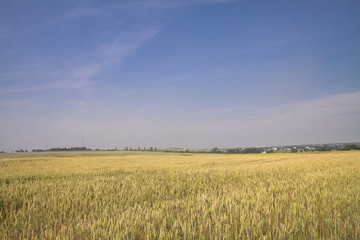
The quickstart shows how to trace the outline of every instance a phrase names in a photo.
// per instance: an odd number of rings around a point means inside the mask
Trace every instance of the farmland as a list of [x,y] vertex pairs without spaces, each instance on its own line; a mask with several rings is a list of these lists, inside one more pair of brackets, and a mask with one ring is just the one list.
[[295,153],[233,155],[229,154],[190,154],[131,152],[93,152],[60,152],[1,154],[0,159],[0,237],[6,239],[205,239],[360,239],[360,151],[315,153]]

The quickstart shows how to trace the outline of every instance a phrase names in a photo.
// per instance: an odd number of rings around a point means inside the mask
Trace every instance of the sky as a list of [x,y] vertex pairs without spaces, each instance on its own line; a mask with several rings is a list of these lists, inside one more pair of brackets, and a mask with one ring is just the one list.
[[0,0],[0,151],[13,151],[20,148],[29,150],[59,147],[85,146],[91,148],[156,147],[211,148],[216,146],[222,148],[344,142],[360,142],[360,2],[356,0],[241,0],[146,0],[96,1]]

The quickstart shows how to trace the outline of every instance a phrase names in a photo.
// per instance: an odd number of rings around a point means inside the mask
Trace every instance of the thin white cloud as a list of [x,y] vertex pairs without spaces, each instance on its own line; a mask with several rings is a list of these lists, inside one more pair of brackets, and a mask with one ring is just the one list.
[[[104,71],[113,69],[119,67],[127,57],[134,53],[139,48],[150,38],[154,36],[159,32],[159,28],[152,27],[136,31],[128,32],[122,35],[123,38],[114,40],[110,43],[101,45],[91,53],[84,55],[79,55],[75,58],[65,63],[63,59],[55,60],[49,62],[46,57],[39,56],[32,62],[17,66],[3,74],[1,78],[5,80],[13,77],[27,79],[30,77],[39,79],[38,83],[34,83],[26,81],[24,83],[15,85],[0,89],[0,94],[7,94],[11,93],[36,91],[48,89],[79,89],[91,87],[94,81],[94,77]],[[88,60],[90,55],[93,60]],[[48,82],[43,83],[43,79]]]
[[356,141],[360,140],[360,105],[360,92],[352,92],[354,93],[337,94],[322,98],[286,104],[278,106],[260,109],[255,109],[246,116],[239,117],[237,122],[231,122],[230,125],[236,132],[242,136],[247,136],[250,142],[254,145],[282,145],[289,144],[339,142]]
[[[332,142],[345,142],[360,141],[360,98],[360,92],[352,92],[354,93],[337,94],[317,99],[284,104],[278,106],[253,108],[239,107],[234,106],[225,108],[209,109],[199,111],[190,117],[186,117],[186,113],[180,113],[173,117],[168,117],[167,121],[162,123],[162,127],[156,130],[159,132],[168,132],[167,137],[173,146],[188,147],[205,147],[218,146],[222,147],[286,145],[291,144],[323,143]],[[173,139],[171,136],[177,136]],[[163,115],[162,119],[166,119]]]
[[[2,142],[5,150],[14,149],[11,144],[17,143],[20,147],[29,149],[42,147],[49,143],[53,146],[72,145],[84,138],[91,148],[123,147],[127,145],[133,146],[184,147],[188,148],[219,147],[241,147],[316,143],[360,141],[360,106],[360,92],[339,94],[317,99],[292,103],[266,108],[251,109],[230,107],[216,112],[201,112],[202,118],[195,114],[188,116],[184,114],[173,115],[169,112],[155,113],[147,110],[125,111],[118,106],[107,109],[99,108],[95,111],[58,112],[45,116],[37,114],[27,115],[21,111],[1,116],[3,125],[1,130],[5,137]],[[25,136],[37,136],[37,141],[31,141],[22,137]],[[230,116],[227,112],[239,113]],[[83,105],[78,107],[83,110]],[[55,140],[53,136],[57,136]]]
[[134,12],[152,9],[167,9],[183,7],[194,5],[202,5],[219,4],[223,4],[233,2],[237,2],[244,1],[246,0],[138,0],[136,1],[132,0],[130,1],[122,1],[113,6],[113,8],[114,8],[129,12],[134,11]]
[[267,118],[276,118],[283,117],[296,119],[300,117],[309,117],[316,116],[329,117],[355,113],[360,114],[360,92],[352,92],[354,93],[337,94],[329,96],[322,98],[292,103],[269,108],[267,109],[263,109],[263,116]]
[[73,71],[72,78],[75,79],[87,79],[87,80],[99,73],[101,72],[102,68],[99,64],[95,64],[95,63],[93,64],[86,65],[84,66],[80,66],[74,69]]
[[[192,5],[200,5],[217,4],[242,1],[244,0],[169,0],[143,0],[145,1],[141,1],[133,2],[134,6],[140,7],[143,8],[170,8],[187,6]],[[126,4],[127,7],[130,4]]]
[[149,27],[151,28],[136,31],[128,32],[123,33],[121,39],[120,37],[111,43],[104,45],[100,48],[96,54],[99,64],[103,68],[113,67],[122,64],[126,57],[130,56],[132,54],[138,49],[150,38],[156,35],[160,30],[160,28],[154,27]]
[[[248,122],[253,121],[265,121],[269,122],[270,120],[285,121],[296,121],[296,119],[305,118],[312,119],[321,117],[324,118],[330,118],[336,116],[342,116],[354,114],[360,114],[360,92],[354,92],[350,93],[338,94],[331,95],[321,98],[314,99],[281,104],[276,106],[257,107],[235,106],[230,106],[223,108],[199,109],[196,113],[205,116],[213,114],[215,116],[224,116],[226,117],[231,116],[236,117],[236,121],[244,121]],[[209,118],[217,121],[219,119]],[[235,119],[228,119],[231,121]]]
[[88,80],[86,80],[82,79],[84,80],[74,81],[59,81],[49,82],[44,84],[34,85],[24,85],[26,84],[17,85],[0,90],[0,94],[7,94],[21,92],[27,92],[45,90],[67,89],[80,89],[82,88],[91,86],[93,84]]
[[94,8],[75,8],[77,9],[72,9],[70,12],[65,15],[65,18],[68,19],[76,18],[86,16],[103,15],[109,15],[109,12],[102,9]]

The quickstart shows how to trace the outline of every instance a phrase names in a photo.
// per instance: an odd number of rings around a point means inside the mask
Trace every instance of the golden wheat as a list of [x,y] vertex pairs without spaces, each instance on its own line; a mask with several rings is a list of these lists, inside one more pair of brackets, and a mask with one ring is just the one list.
[[251,155],[199,154],[108,152],[31,153],[5,154],[0,155],[0,236],[4,239],[360,239],[360,151],[347,152]]

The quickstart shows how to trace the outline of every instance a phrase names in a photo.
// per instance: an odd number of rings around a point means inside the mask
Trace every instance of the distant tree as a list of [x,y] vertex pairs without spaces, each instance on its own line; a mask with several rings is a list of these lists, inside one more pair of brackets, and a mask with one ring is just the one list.
[[241,152],[240,148],[237,148],[233,149],[229,149],[228,148],[227,153],[232,154],[240,153]]
[[259,148],[246,148],[242,150],[241,153],[245,154],[252,153],[261,153],[261,149]]
[[211,149],[212,154],[213,153],[217,153],[218,152],[218,148],[216,147],[215,147]]
[[274,153],[275,152],[274,149],[269,149],[271,150],[267,150],[266,153]]
[[347,144],[349,145],[345,145],[343,149],[344,150],[360,150],[360,146],[353,144]]
[[316,147],[315,146],[315,150],[320,151],[330,151],[334,149],[334,147],[329,145],[324,145]]
[[158,150],[156,146],[154,149],[154,151],[157,151]]
[[32,152],[44,152],[46,150],[38,149],[33,149]]
[[291,153],[296,153],[298,151],[296,147],[292,147],[291,149]]

